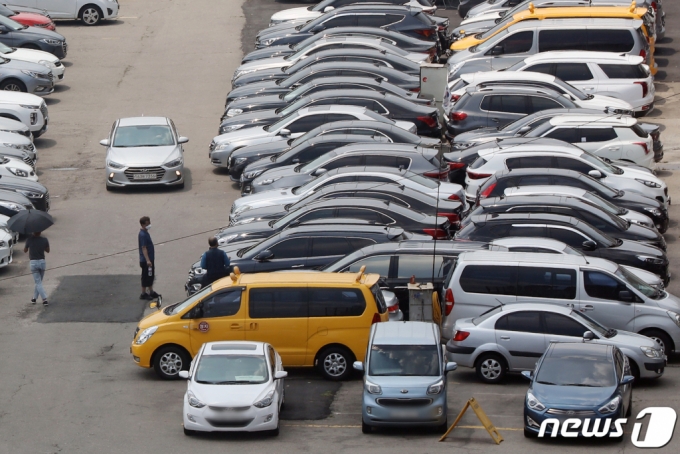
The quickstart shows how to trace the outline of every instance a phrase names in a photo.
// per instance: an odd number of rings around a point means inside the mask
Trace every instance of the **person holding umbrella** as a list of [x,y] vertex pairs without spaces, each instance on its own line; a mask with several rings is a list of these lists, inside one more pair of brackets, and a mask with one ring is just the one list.
[[9,219],[7,226],[10,230],[25,234],[30,234],[26,241],[24,249],[24,253],[29,253],[30,267],[35,283],[34,295],[30,302],[35,304],[39,295],[42,298],[44,306],[48,306],[47,296],[42,284],[46,268],[45,253],[50,253],[50,247],[48,239],[42,236],[41,232],[51,226],[54,222],[53,218],[45,212],[31,209],[20,211]]

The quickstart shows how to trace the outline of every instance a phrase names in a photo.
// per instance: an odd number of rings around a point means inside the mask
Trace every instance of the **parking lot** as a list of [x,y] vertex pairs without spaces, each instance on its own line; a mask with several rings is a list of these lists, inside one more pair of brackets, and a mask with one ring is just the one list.
[[[422,431],[387,430],[371,435],[361,435],[361,378],[341,383],[323,381],[314,371],[292,370],[286,380],[287,400],[279,438],[268,438],[258,434],[183,436],[181,406],[186,384],[182,381],[160,381],[151,370],[143,370],[132,363],[129,348],[137,320],[150,309],[139,298],[139,270],[136,238],[140,216],[150,215],[156,247],[156,288],[166,304],[183,299],[187,269],[207,248],[207,237],[226,224],[231,203],[241,195],[226,173],[215,169],[208,160],[208,145],[216,133],[233,72],[245,52],[252,50],[256,32],[266,26],[273,12],[306,4],[277,0],[122,0],[120,19],[89,28],[76,21],[59,21],[56,27],[69,41],[66,80],[46,99],[50,112],[49,132],[34,142],[40,151],[39,180],[49,187],[55,224],[46,234],[51,244],[45,285],[51,301],[48,308],[28,304],[33,287],[26,254],[17,249],[14,266],[0,269],[0,342],[3,347],[0,395],[0,453],[29,453],[212,452],[224,450],[252,453],[268,450],[279,452],[490,452],[494,449],[512,453],[596,450],[610,453],[635,450],[627,436],[623,442],[528,440],[523,437],[522,405],[528,383],[520,376],[511,376],[504,385],[482,385],[471,370],[460,369],[449,375],[449,424],[469,397],[475,397],[506,441],[497,447],[470,410],[444,443],[437,443],[439,435]],[[98,142],[106,137],[115,118],[140,115],[172,117],[180,134],[191,139],[185,147],[186,188],[111,192],[105,191],[104,149]],[[680,3],[665,0],[667,36],[657,47],[657,110],[645,120],[662,124],[666,158],[658,166],[674,201],[680,199],[680,58],[676,53],[680,39]],[[669,406],[680,412],[680,357],[673,356],[663,378],[635,387],[633,413],[647,407]],[[680,207],[670,206],[671,227],[665,234],[673,276],[680,276]],[[451,29],[461,22],[456,10],[439,10],[438,15],[451,18]],[[680,437],[676,436],[661,452],[679,452]],[[668,291],[680,296],[680,279],[671,279]]]

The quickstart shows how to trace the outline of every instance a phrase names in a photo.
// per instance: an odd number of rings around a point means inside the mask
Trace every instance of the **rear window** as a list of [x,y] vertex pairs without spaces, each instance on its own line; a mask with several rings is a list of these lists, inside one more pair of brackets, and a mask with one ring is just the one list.
[[599,66],[609,79],[643,79],[649,76],[647,69],[642,65],[607,64],[599,64]]
[[616,52],[621,52],[623,53],[631,51],[635,43],[632,35],[629,30],[618,30],[606,29],[594,30],[590,29],[588,32],[588,50],[591,51]]
[[481,167],[487,163],[487,162],[484,158],[480,157],[479,157],[468,167],[471,169],[477,169]]
[[379,314],[384,314],[387,310],[386,302],[385,301],[381,290],[377,283],[371,287],[371,291],[375,299]]
[[431,19],[421,12],[417,12],[413,17],[417,18],[416,19],[422,23],[430,26],[433,25],[433,21]]
[[316,317],[343,316],[359,316],[363,314],[366,307],[366,303],[363,294],[360,289],[344,288],[309,288],[309,317]]
[[646,138],[648,137],[648,133],[638,124],[636,124],[631,127],[631,128],[635,133],[638,136],[642,138]]
[[460,284],[462,289],[467,293],[491,294],[504,295],[515,295],[517,282],[517,266],[475,265],[467,265],[463,271],[460,278]]

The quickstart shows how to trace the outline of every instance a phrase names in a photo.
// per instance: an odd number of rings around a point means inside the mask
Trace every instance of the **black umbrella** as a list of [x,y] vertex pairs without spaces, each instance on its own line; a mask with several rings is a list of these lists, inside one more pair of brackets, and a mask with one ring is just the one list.
[[7,222],[7,229],[23,234],[28,234],[36,232],[41,232],[55,223],[52,216],[45,212],[37,210],[27,209],[29,210],[22,210],[10,218]]

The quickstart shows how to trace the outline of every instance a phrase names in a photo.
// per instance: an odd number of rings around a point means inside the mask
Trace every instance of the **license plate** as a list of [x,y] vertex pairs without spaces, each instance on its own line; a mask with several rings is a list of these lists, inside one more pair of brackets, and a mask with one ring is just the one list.
[[418,417],[418,412],[414,410],[397,410],[393,411],[392,416],[396,419],[417,419]]
[[134,180],[145,180],[156,179],[158,175],[154,174],[135,174],[133,177]]

